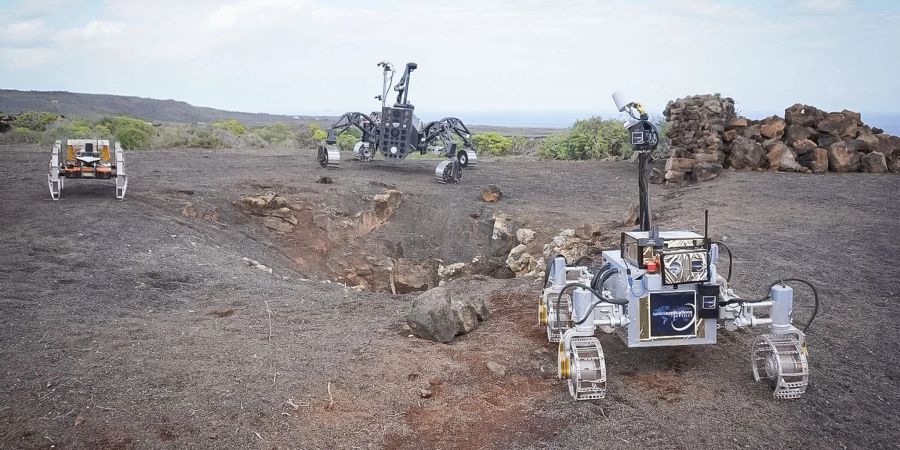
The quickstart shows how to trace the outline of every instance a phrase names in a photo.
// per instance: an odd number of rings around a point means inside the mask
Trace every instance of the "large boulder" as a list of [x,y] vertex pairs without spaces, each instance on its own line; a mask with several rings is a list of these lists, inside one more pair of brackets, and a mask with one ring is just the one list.
[[828,150],[821,148],[814,148],[813,150],[802,154],[798,155],[797,162],[801,165],[809,169],[814,173],[820,174],[828,171]]
[[825,118],[825,113],[822,111],[812,106],[800,104],[799,103],[793,105],[785,110],[785,120],[788,125],[796,125],[802,127],[813,127]]
[[699,162],[694,165],[692,176],[698,181],[702,182],[711,180],[715,178],[721,173],[723,169],[722,165],[716,162]]
[[825,118],[817,124],[817,129],[822,132],[828,133],[839,137],[844,140],[855,138],[858,132],[858,128],[859,122],[856,116],[852,116],[848,117],[844,112],[839,113],[833,112],[827,114]]
[[[742,137],[754,140],[758,142],[763,142],[766,138],[761,135],[760,129],[758,125],[753,125],[747,127],[743,129],[742,133]],[[735,141],[738,139],[736,137]]]
[[817,148],[817,144],[809,139],[799,139],[791,142],[791,144],[797,155],[803,155]]
[[518,276],[521,276],[529,273],[537,268],[537,261],[531,254],[526,251],[526,245],[522,244],[519,244],[511,250],[505,262],[509,269]]
[[[859,136],[855,139],[861,143],[861,150],[866,153],[869,153],[874,151],[878,151],[880,146],[880,140],[876,135],[872,134],[870,130],[866,130],[869,132],[860,132]],[[868,127],[864,127],[859,129],[861,130]]]
[[505,258],[508,253],[516,244],[515,234],[512,229],[513,225],[510,219],[504,213],[497,213],[493,218],[493,227],[489,247],[490,255],[492,256]]
[[728,130],[723,133],[722,137],[725,142],[732,142],[738,135],[738,133],[736,129],[730,129],[732,130]]
[[812,151],[813,157],[809,165],[809,167],[813,173],[820,174],[828,172],[829,168],[829,162],[828,151],[823,148],[817,148]]
[[415,299],[407,316],[407,323],[417,337],[443,343],[451,343],[456,336],[468,333],[477,328],[481,322],[487,319],[488,313],[484,300],[485,293],[478,289],[473,289],[471,281],[453,281],[444,286],[431,289],[420,295]]
[[773,139],[780,139],[784,134],[786,124],[785,120],[777,116],[771,116],[770,118],[764,119],[760,126],[760,134],[766,138]]
[[765,162],[766,153],[762,146],[757,142],[752,139],[744,137],[738,137],[735,141],[732,146],[730,154],[727,160],[728,165],[735,169],[752,169],[759,168]]
[[392,289],[397,293],[401,294],[427,290],[438,286],[440,279],[438,272],[439,264],[437,260],[431,259],[398,258],[394,264],[392,272]]
[[828,147],[829,169],[835,172],[858,172],[860,164],[860,153],[850,148],[849,150],[845,142],[837,142]]
[[691,172],[694,165],[696,161],[692,158],[678,158],[672,157],[667,160],[665,167],[666,171],[672,171]]
[[742,117],[736,117],[728,122],[726,125],[726,130],[742,130],[748,126],[749,124],[747,119]]
[[834,143],[841,141],[840,137],[830,134],[820,134],[816,136],[815,141],[819,147],[824,148],[828,148]]
[[777,141],[768,152],[766,156],[769,162],[769,169],[784,172],[792,172],[800,170],[800,166],[796,161],[793,151],[786,145],[780,141]]
[[878,152],[884,154],[887,162],[888,168],[891,172],[900,173],[900,137],[884,134],[876,134],[876,136],[879,140]]
[[872,152],[861,157],[861,165],[864,172],[871,173],[885,173],[888,169],[884,155],[879,152]]
[[852,121],[858,126],[862,125],[861,113],[848,110],[844,108],[841,112],[847,119]]
[[797,140],[813,140],[818,134],[814,128],[800,126],[798,125],[789,125],[785,132],[784,141],[792,146]]
[[900,137],[886,134],[877,134],[876,137],[880,142],[876,151],[884,154],[887,159],[891,159],[892,157],[900,157]]

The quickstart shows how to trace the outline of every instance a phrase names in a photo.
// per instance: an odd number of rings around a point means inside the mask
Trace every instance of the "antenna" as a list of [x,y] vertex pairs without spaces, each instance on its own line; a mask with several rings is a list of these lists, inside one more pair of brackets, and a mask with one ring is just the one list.
[[709,213],[708,209],[705,209],[704,216],[704,237],[708,239],[708,237]]

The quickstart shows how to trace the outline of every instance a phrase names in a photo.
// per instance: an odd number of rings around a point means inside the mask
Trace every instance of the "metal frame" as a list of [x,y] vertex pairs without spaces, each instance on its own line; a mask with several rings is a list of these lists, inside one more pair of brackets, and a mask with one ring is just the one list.
[[[61,155],[62,149],[62,140],[56,140],[51,150],[47,181],[51,197],[55,201],[59,200],[65,185],[66,178],[97,179],[115,179],[115,195],[118,200],[123,200],[128,186],[128,178],[125,167],[125,158],[124,151],[118,142],[112,143],[113,152],[110,152],[110,140],[84,139],[67,139],[66,144],[66,154],[64,159]],[[86,152],[85,148],[91,148],[91,152]]]

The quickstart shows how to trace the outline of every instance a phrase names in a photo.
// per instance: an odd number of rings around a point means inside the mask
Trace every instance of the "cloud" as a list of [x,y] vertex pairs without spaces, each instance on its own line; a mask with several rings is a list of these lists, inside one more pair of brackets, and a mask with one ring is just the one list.
[[849,6],[849,0],[803,0],[799,2],[803,8],[817,12],[832,12],[846,10]]
[[33,19],[24,21],[14,22],[4,26],[0,27],[0,41],[8,43],[6,45],[28,43],[38,41],[44,38],[47,34],[47,30],[43,21],[39,19]]
[[29,48],[36,54],[11,53],[22,61],[0,61],[0,76],[9,80],[53,54],[60,65],[93,59],[116,68],[116,77],[96,75],[70,79],[52,72],[36,77],[21,76],[18,86],[31,89],[55,89],[62,85],[73,89],[182,99],[198,104],[251,111],[306,112],[372,109],[382,80],[376,62],[390,59],[398,68],[408,61],[418,61],[420,69],[413,76],[410,98],[422,111],[576,110],[613,110],[608,93],[620,88],[639,96],[646,106],[660,110],[669,99],[694,93],[721,92],[744,102],[747,109],[768,105],[785,106],[801,99],[815,103],[844,102],[852,96],[834,85],[881,86],[882,95],[856,93],[852,99],[874,104],[896,104],[900,97],[889,74],[900,72],[900,64],[877,53],[880,46],[860,45],[865,42],[900,45],[900,18],[896,8],[876,13],[843,9],[839,0],[807,0],[802,7],[815,9],[816,13],[801,13],[796,3],[723,2],[710,0],[648,0],[639,4],[630,1],[468,0],[398,0],[373,3],[361,1],[217,0],[111,0],[87,13],[82,4],[47,9],[38,16],[0,18],[0,38],[17,29],[31,40],[0,39],[0,49]]
[[15,70],[29,71],[46,67],[50,65],[54,59],[56,53],[53,49],[39,48],[0,48],[0,59],[7,68]]

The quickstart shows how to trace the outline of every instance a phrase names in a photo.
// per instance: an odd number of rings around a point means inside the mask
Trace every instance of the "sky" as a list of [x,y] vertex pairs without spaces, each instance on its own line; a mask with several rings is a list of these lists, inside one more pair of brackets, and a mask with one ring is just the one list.
[[668,100],[699,93],[717,93],[734,98],[738,109],[748,115],[779,113],[797,101],[829,110],[853,109],[873,114],[900,113],[900,1],[776,0],[745,1],[681,0],[608,1],[596,0],[382,0],[234,0],[106,0],[0,0],[0,88],[27,90],[61,90],[182,100],[195,105],[242,111],[287,114],[334,114],[377,109],[382,80],[377,63],[386,59],[401,69],[408,60],[419,64],[412,77],[409,97],[423,119],[438,113],[466,113],[493,121],[525,121],[530,118],[614,113],[610,94],[618,89],[642,103],[652,112],[661,113]]

